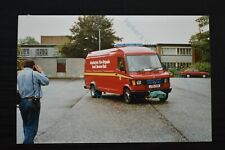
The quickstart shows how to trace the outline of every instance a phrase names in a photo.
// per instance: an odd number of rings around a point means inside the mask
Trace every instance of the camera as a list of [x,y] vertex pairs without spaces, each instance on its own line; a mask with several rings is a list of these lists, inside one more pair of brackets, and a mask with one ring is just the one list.
[[36,67],[34,65],[33,70],[36,71],[37,71]]
[[34,65],[33,68],[34,71],[39,71],[35,68],[38,66]]
[[34,65],[33,68],[33,70],[38,72],[41,73],[39,69],[39,66],[38,65]]

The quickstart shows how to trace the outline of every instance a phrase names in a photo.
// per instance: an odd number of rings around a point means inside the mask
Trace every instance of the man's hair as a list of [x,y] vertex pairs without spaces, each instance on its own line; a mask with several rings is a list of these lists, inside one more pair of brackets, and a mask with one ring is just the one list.
[[26,67],[33,68],[33,67],[35,64],[33,60],[25,60],[23,63],[23,67]]

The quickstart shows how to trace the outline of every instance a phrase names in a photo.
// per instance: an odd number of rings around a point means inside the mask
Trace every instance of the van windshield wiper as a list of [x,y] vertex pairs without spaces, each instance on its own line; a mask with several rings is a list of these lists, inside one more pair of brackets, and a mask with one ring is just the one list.
[[157,67],[155,68],[145,68],[141,70],[143,71],[149,71],[162,70],[162,67]]
[[152,71],[154,69],[152,68],[144,68],[143,71]]
[[156,67],[158,68],[151,68],[154,70],[162,70],[164,68],[160,67]]

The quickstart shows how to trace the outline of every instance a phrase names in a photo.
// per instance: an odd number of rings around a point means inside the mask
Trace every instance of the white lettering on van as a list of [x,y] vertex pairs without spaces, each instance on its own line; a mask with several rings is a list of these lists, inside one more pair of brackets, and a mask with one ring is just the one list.
[[100,69],[105,68],[103,69],[107,68],[107,65],[110,64],[110,60],[100,60],[96,61],[90,61],[90,65],[92,66],[92,69]]
[[94,65],[98,64],[98,61],[90,61],[91,66],[92,65]]

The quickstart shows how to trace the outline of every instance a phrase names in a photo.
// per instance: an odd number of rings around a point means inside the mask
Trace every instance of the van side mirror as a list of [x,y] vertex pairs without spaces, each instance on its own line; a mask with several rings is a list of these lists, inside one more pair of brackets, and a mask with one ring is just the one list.
[[125,68],[122,66],[120,66],[119,70],[120,68],[120,71],[125,71]]
[[116,72],[126,72],[125,68],[124,67],[120,67],[116,69]]
[[124,66],[125,62],[124,64],[124,58],[119,58],[121,57],[117,58],[118,66],[119,71],[121,71],[125,72],[126,71],[125,68],[125,64]]

